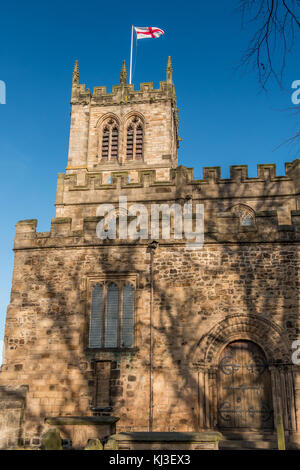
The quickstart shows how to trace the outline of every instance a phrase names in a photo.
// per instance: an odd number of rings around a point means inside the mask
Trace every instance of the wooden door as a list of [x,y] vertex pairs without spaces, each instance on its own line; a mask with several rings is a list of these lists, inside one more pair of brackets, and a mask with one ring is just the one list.
[[269,429],[273,428],[273,412],[270,374],[263,351],[255,344],[249,341],[235,341],[228,345],[224,350],[220,358],[218,376],[218,423],[220,428],[226,428]]

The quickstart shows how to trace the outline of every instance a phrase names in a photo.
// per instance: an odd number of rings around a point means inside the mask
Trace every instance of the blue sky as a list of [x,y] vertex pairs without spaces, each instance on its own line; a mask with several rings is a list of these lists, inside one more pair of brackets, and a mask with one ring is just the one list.
[[2,211],[0,241],[1,258],[0,271],[0,338],[3,338],[6,308],[9,302],[13,261],[12,248],[16,222],[21,219],[38,218],[38,231],[49,231],[51,217],[55,216],[56,173],[64,171],[67,161],[72,70],[75,59],[80,61],[80,81],[92,90],[94,86],[118,84],[121,65],[123,58],[129,65],[131,23],[140,26],[156,26],[165,30],[165,36],[159,39],[139,40],[134,79],[136,89],[141,82],[153,81],[156,88],[164,78],[168,54],[172,56],[175,82],[180,114],[180,135],[183,140],[179,152],[180,164],[194,168],[195,177],[201,177],[203,166],[221,166],[222,176],[227,177],[231,164],[249,164],[249,176],[255,176],[257,163],[277,163],[277,174],[284,174],[284,162],[295,159],[297,147],[277,146],[297,132],[299,119],[291,110],[291,83],[300,78],[298,47],[288,57],[283,91],[271,82],[268,94],[260,92],[255,71],[237,72],[236,67],[253,31],[254,24],[242,30],[240,17],[236,9],[239,0],[191,1],[171,0],[144,2],[134,0],[109,2],[91,1],[86,4],[81,1],[13,1],[2,3],[0,22],[0,80],[5,81],[7,89],[7,103],[0,106],[0,153],[2,170],[1,187]]

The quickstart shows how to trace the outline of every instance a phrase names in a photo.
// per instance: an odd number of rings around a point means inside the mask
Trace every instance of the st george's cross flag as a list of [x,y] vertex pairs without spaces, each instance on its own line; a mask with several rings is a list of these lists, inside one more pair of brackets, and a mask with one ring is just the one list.
[[140,27],[134,26],[135,32],[136,30],[137,39],[152,38],[157,38],[164,34],[164,32],[162,29],[155,27]]
[[[131,40],[130,61],[130,77],[129,82],[131,85],[132,81],[132,66],[133,44],[133,33],[135,30],[136,34],[136,39],[155,38],[159,38],[162,34],[164,37],[164,32],[162,29],[155,27],[139,27],[132,25],[131,32]],[[136,45],[138,44],[136,41]]]

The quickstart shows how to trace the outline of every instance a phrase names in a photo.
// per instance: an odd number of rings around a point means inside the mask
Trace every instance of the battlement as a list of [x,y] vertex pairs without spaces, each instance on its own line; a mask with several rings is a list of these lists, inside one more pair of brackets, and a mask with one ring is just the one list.
[[105,190],[140,188],[160,186],[172,186],[189,185],[193,186],[219,185],[234,185],[237,183],[257,184],[258,183],[281,183],[293,181],[298,174],[300,166],[300,158],[294,161],[285,165],[286,170],[285,175],[276,175],[276,164],[257,164],[257,177],[248,177],[248,165],[236,165],[230,167],[230,178],[221,178],[221,167],[203,167],[203,179],[194,179],[194,169],[180,166],[163,173],[163,177],[161,177],[160,168],[152,169],[136,169],[133,167],[129,169],[108,172],[105,170],[101,172],[85,172],[79,180],[78,173],[68,174],[59,173],[60,190],[62,190],[64,185],[67,185],[69,191]]
[[176,105],[176,97],[175,88],[172,82],[172,73],[168,73],[171,66],[171,60],[169,57],[167,69],[167,77],[166,81],[161,81],[158,89],[153,89],[153,82],[141,83],[139,90],[134,90],[134,84],[127,84],[127,72],[124,60],[120,78],[120,85],[112,85],[112,92],[108,94],[106,86],[95,86],[92,94],[90,90],[85,88],[85,84],[79,84],[79,71],[78,60],[76,62],[73,74],[72,93],[71,104],[90,104],[96,106],[105,106],[118,105],[126,103],[144,103],[165,100],[171,100],[175,107]]
[[102,86],[94,87],[93,93],[83,84],[73,85],[72,97],[71,104],[86,104],[106,106],[117,105],[127,103],[140,103],[160,101],[163,100],[170,100],[176,104],[176,94],[174,85],[170,85],[165,81],[161,81],[158,89],[153,89],[153,82],[141,83],[139,90],[134,90],[134,84],[118,85],[113,85],[111,94],[107,92],[107,86]]
[[117,203],[120,195],[127,197],[128,201],[141,203],[164,202],[171,203],[183,201],[189,199],[205,204],[206,208],[213,214],[222,210],[226,210],[240,203],[247,205],[256,212],[275,210],[279,212],[279,225],[289,225],[291,221],[291,211],[298,209],[300,205],[300,199],[298,171],[300,164],[300,159],[286,164],[286,174],[277,176],[275,164],[258,164],[257,177],[249,177],[247,165],[231,166],[230,171],[230,178],[221,178],[221,167],[203,167],[203,179],[194,179],[193,168],[187,168],[183,166],[167,170],[163,168],[152,169],[148,168],[136,169],[132,168],[115,171],[85,171],[81,173],[58,174],[56,210],[56,217],[71,217],[73,229],[82,228],[84,218],[94,216],[99,205],[105,203]]
[[[294,210],[290,211],[291,224],[287,225],[279,224],[278,212],[277,210],[255,212],[252,224],[243,226],[240,222],[240,217],[232,211],[215,212],[207,219],[204,211],[204,243],[263,243],[300,242],[300,210]],[[26,220],[17,222],[14,250],[84,246],[101,246],[105,247],[118,245],[129,246],[147,246],[151,240],[151,209],[149,205],[149,221],[148,225],[149,237],[135,240],[129,238],[125,240],[119,238],[117,229],[117,239],[108,239],[102,240],[98,238],[96,230],[99,223],[104,221],[104,217],[87,217],[83,219],[83,226],[81,230],[72,230],[72,218],[55,218],[51,220],[51,230],[47,232],[36,232],[37,220]],[[158,242],[162,245],[168,245],[172,244],[184,247],[188,241],[183,234],[182,240],[174,238],[174,218],[171,213],[171,223],[170,238],[161,237],[162,231],[161,219]],[[195,204],[200,201],[194,201],[192,219],[196,220]],[[136,218],[132,215],[128,215],[128,225]]]

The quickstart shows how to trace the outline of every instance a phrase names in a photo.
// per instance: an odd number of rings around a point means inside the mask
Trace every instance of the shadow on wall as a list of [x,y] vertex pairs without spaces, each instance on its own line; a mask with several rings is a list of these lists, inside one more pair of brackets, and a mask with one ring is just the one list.
[[0,341],[0,369],[1,367],[3,362],[4,354],[4,342],[1,338]]
[[[231,218],[221,217],[220,231],[213,224],[216,212],[225,212],[226,203],[213,204],[206,218],[212,224],[207,229],[207,243],[201,251],[188,253],[179,247],[166,248],[159,246],[154,258],[153,271],[154,296],[153,301],[154,322],[153,326],[154,412],[153,429],[161,431],[211,429],[218,427],[217,390],[213,381],[216,372],[205,361],[205,354],[199,355],[195,368],[193,358],[201,338],[229,314],[239,317],[247,315],[276,325],[292,341],[299,336],[298,261],[294,232],[278,230],[277,222],[273,221],[274,199],[262,197],[255,206],[256,216],[267,218],[266,211],[271,211],[270,222],[265,222],[263,234],[255,235],[256,231],[239,231],[239,226],[233,226]],[[14,309],[29,317],[32,303],[38,306],[43,322],[39,321],[26,348],[43,353],[43,369],[32,372],[32,380],[47,371],[46,396],[41,396],[37,407],[29,406],[26,411],[26,426],[23,432],[24,436],[41,436],[43,417],[68,413],[77,416],[90,411],[94,387],[93,354],[81,348],[87,319],[86,306],[86,288],[81,279],[99,272],[104,276],[125,272],[124,267],[129,266],[141,276],[144,293],[149,293],[148,259],[138,245],[121,248],[114,246],[86,246],[84,254],[75,247],[68,251],[68,257],[56,249],[55,254],[50,249],[41,256],[39,251],[26,254],[26,263],[17,255],[15,261],[23,281],[38,289],[22,289],[22,299],[17,291],[13,291],[11,303]],[[132,413],[136,410],[138,395],[132,387],[129,394],[120,385],[116,385],[112,407],[128,427],[133,426],[122,409],[123,401]],[[140,332],[139,344],[149,344],[149,319],[144,315],[139,315],[135,331]],[[281,367],[291,366],[283,355],[278,363],[271,364],[275,370],[274,397],[280,396]],[[237,339],[235,330],[228,331],[227,341],[248,339],[256,327],[249,323],[242,325]],[[156,397],[167,382],[169,399],[162,407]],[[218,196],[222,202],[232,199],[229,184],[224,184]],[[280,194],[279,181],[270,179],[267,190],[272,194]],[[143,371],[149,368],[148,355],[133,362]],[[239,189],[238,199],[244,202],[249,196],[247,186],[237,185]],[[274,353],[282,350],[283,335],[274,337]],[[183,181],[176,192],[180,195],[190,194],[190,187]],[[60,360],[54,363],[50,353],[60,346]],[[197,366],[205,368],[205,382],[198,379]],[[125,360],[118,359],[123,377],[127,376]],[[14,318],[15,312],[10,308],[7,319]],[[48,352],[44,351],[45,334],[47,334]],[[59,372],[64,378],[57,380]],[[288,425],[290,420],[286,415],[285,420]],[[277,415],[281,410],[277,404]]]

